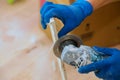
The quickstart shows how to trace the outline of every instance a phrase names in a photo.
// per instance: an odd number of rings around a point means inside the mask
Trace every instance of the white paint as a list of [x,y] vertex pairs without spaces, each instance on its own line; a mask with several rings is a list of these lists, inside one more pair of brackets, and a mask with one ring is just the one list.
[[53,71],[56,71],[56,64],[54,60],[53,59],[52,64]]
[[3,41],[0,37],[0,47],[2,47],[4,42]]
[[36,43],[37,39],[37,36],[36,35],[32,35],[30,38],[30,43],[34,43],[32,44]]
[[25,36],[24,30],[21,29],[22,25],[22,23],[16,18],[12,19],[8,24],[9,24],[8,31],[5,33],[9,36],[12,36],[16,38],[16,39],[23,38],[24,34]]
[[12,29],[8,29],[10,30],[5,33],[9,36],[12,36],[16,38],[21,38],[25,35],[24,34],[21,30],[16,29],[18,28],[14,28]]

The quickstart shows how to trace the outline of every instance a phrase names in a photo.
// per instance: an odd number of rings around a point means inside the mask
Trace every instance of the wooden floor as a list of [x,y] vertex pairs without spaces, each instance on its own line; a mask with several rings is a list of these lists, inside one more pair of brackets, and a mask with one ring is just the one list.
[[[49,59],[50,58],[49,56],[51,44],[50,40],[48,39],[44,33],[40,30],[39,25],[39,20],[39,0],[22,0],[16,1],[16,3],[12,5],[7,4],[6,0],[0,0],[0,80],[48,80],[46,76],[47,74],[49,77],[49,74],[54,71],[48,70],[48,73],[47,70],[51,68],[51,63]],[[47,64],[50,63],[50,65]],[[48,67],[49,65],[49,68]],[[46,79],[43,79],[44,78]]]
[[[39,0],[21,0],[17,1],[12,5],[7,4],[6,0],[0,0],[0,80],[61,80],[57,64],[55,56],[53,55],[51,51],[52,47],[52,43],[41,30],[39,24]],[[86,78],[79,78],[83,76],[82,75],[80,76],[76,71],[78,78],[74,73],[76,72],[68,68],[67,71],[68,80],[78,80],[76,79],[82,80]],[[90,76],[86,77],[90,80]],[[118,48],[120,48],[119,44],[117,47]],[[71,70],[72,71],[74,72],[72,74]],[[96,80],[94,79],[93,79],[91,80]]]

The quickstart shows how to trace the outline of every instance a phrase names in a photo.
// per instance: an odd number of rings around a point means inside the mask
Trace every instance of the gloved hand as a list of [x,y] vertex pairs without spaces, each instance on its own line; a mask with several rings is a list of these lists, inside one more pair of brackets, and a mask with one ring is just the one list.
[[92,5],[87,1],[85,0],[77,0],[77,1],[70,5],[55,4],[51,2],[46,2],[41,9],[40,14],[41,12],[41,23],[43,28],[46,29],[46,24],[49,23],[50,18],[54,17],[59,19],[63,22],[64,26],[59,32],[58,35],[60,37],[66,34],[71,31],[79,25],[86,17],[92,13],[93,9]]
[[93,71],[95,71],[95,74],[96,76],[105,80],[120,80],[120,50],[119,50],[112,48],[104,48],[94,47],[92,48],[99,52],[100,52],[104,53],[100,55],[106,55],[110,57],[106,58],[105,59],[91,64],[81,67],[80,67],[78,71],[81,73],[87,73]]

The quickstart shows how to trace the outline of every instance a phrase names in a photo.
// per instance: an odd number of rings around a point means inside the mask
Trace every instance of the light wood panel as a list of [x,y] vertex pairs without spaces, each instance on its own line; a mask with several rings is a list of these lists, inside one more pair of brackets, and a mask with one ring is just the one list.
[[58,76],[60,75],[58,69],[56,59],[55,57],[50,50],[52,49],[52,44],[51,42],[39,27],[40,18],[39,13],[39,7],[40,1],[38,0],[21,0],[17,1],[12,5],[7,4],[6,0],[0,0],[0,43],[0,80],[60,80],[62,79]]
[[118,44],[120,43],[120,28],[119,30],[120,26],[120,9],[119,11],[120,5],[119,7],[120,3],[120,2],[115,2],[117,3],[113,3],[106,6],[102,7],[94,12],[93,13],[92,15],[88,17],[83,21],[81,25],[72,32],[71,33],[75,34],[81,37],[85,44],[88,45],[92,46],[96,45],[103,46],[109,46],[113,45]]

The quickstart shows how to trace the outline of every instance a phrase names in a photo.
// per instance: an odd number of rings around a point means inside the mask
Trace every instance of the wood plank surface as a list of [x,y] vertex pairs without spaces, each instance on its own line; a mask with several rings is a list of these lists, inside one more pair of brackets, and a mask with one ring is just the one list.
[[39,23],[40,19],[39,12],[40,1],[38,0],[20,0],[11,5],[6,2],[6,0],[0,0],[0,28],[1,26],[0,33],[0,80],[53,80],[57,79],[59,75],[54,73],[53,70],[57,73],[58,69],[56,69],[56,65],[55,62],[53,55],[50,51],[52,47],[51,41],[49,40],[39,27]]

